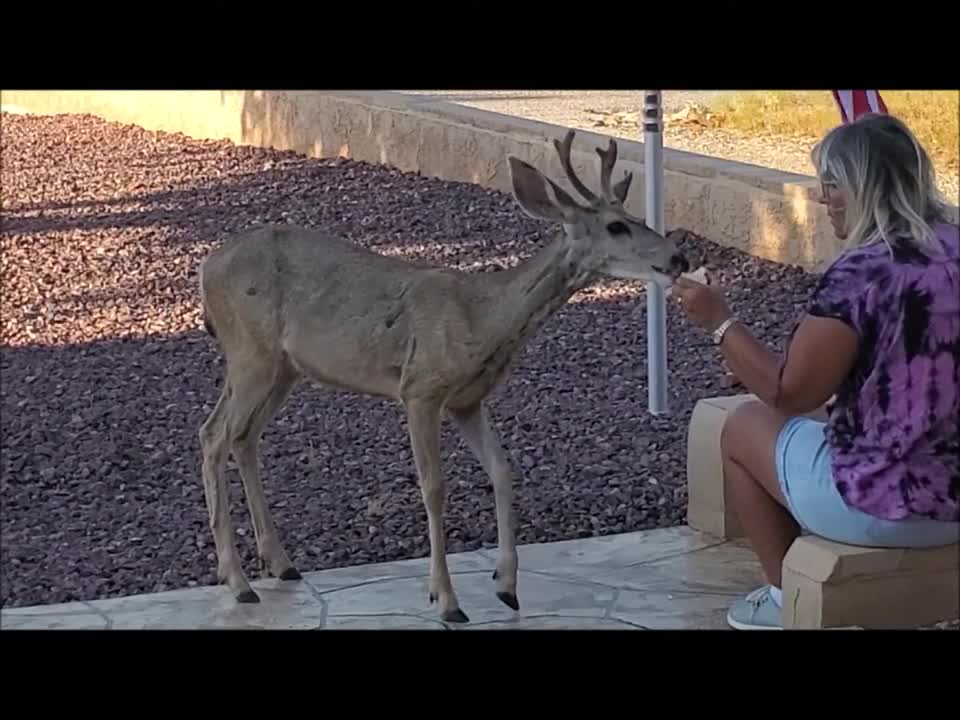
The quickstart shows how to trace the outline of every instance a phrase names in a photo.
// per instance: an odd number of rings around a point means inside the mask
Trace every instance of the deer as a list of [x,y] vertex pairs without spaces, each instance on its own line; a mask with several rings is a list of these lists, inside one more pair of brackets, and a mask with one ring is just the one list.
[[444,623],[469,623],[455,592],[447,565],[444,520],[446,492],[441,470],[440,437],[444,416],[452,422],[493,486],[498,549],[493,577],[497,599],[518,612],[518,558],[513,521],[515,471],[492,423],[488,398],[505,380],[519,351],[574,294],[604,277],[655,282],[666,290],[690,265],[674,243],[625,210],[632,172],[610,187],[618,150],[612,137],[607,148],[596,147],[600,160],[600,194],[593,193],[576,175],[569,159],[575,130],[553,143],[568,181],[587,203],[581,204],[550,178],[512,154],[507,159],[513,197],[527,216],[561,226],[554,238],[517,265],[491,272],[469,272],[383,254],[321,230],[282,224],[261,225],[241,232],[209,252],[201,262],[198,273],[203,325],[221,349],[225,367],[220,397],[199,430],[205,502],[216,550],[218,583],[227,585],[238,603],[261,602],[244,573],[231,528],[225,473],[229,454],[233,456],[249,507],[262,575],[289,582],[302,577],[281,544],[261,485],[258,446],[263,431],[301,381],[396,402],[406,415],[407,431],[429,534],[429,603],[436,603]]

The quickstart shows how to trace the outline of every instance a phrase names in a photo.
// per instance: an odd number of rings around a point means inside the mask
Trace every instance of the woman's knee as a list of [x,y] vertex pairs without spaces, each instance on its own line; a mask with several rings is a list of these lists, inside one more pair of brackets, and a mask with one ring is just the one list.
[[750,400],[742,403],[729,414],[721,430],[720,443],[722,457],[742,460],[744,455],[744,449],[755,447],[757,442],[757,433],[768,427],[773,427],[776,423],[776,416],[771,414],[772,410],[758,400]]
[[780,485],[776,456],[778,439],[787,420],[781,413],[759,401],[748,401],[741,404],[727,419],[721,433],[721,456],[724,463],[733,462],[743,468],[753,481],[763,486],[772,497],[782,504],[786,502]]

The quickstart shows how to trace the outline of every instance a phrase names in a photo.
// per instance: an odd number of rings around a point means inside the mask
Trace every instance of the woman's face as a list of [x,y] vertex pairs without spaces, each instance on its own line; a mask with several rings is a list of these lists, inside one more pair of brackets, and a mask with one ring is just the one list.
[[847,235],[846,216],[847,200],[846,193],[842,190],[834,183],[826,181],[821,181],[821,188],[822,195],[821,200],[827,207],[827,212],[834,230],[836,237],[842,240],[846,239]]

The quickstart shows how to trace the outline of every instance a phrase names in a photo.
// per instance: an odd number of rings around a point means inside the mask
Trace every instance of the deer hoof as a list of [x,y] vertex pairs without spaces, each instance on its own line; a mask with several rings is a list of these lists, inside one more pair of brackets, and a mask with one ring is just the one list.
[[258,595],[252,590],[247,590],[238,594],[236,597],[237,602],[246,604],[251,603],[259,603],[260,599]]
[[431,592],[429,595],[429,601],[432,605],[433,604],[437,601],[437,596],[436,594]]
[[291,566],[285,570],[279,575],[279,579],[283,581],[293,581],[302,579],[302,575],[295,567]]
[[470,622],[467,616],[461,609],[457,608],[458,609],[445,611],[442,615],[442,620],[445,622],[462,624]]
[[494,570],[492,577],[493,580],[498,580],[499,576],[499,572],[498,570]]
[[496,593],[497,597],[506,605],[515,611],[519,611],[519,604],[518,599],[515,593],[501,591]]

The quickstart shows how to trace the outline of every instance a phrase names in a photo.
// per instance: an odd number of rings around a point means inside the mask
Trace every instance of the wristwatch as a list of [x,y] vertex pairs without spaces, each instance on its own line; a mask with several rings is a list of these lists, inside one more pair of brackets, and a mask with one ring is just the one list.
[[715,329],[712,333],[713,340],[716,345],[720,345],[728,329],[737,322],[736,318],[731,316]]

